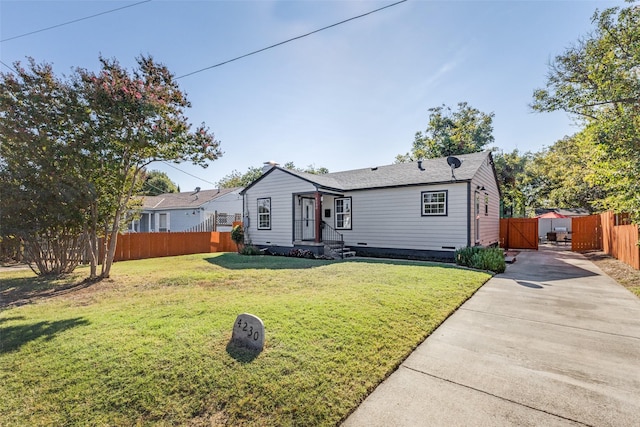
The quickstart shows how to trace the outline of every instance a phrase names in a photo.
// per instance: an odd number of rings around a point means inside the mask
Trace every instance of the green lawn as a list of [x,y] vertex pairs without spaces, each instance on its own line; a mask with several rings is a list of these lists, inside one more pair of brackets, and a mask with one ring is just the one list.
[[[353,260],[341,262],[275,257],[248,257],[235,254],[203,254],[115,263],[111,279],[29,304],[0,310],[0,422],[1,426],[100,425],[208,425],[301,426],[334,425],[344,419],[412,350],[491,276],[446,265],[399,261]],[[247,311],[263,319],[266,331],[265,350],[257,356],[228,345],[235,317]],[[36,279],[30,271],[0,273],[0,296],[7,297],[34,285],[40,291],[78,281],[77,276],[53,283]]]

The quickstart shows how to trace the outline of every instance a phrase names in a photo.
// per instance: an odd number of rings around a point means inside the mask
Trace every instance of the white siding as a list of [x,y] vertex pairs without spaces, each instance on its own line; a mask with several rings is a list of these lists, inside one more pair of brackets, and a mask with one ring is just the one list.
[[[337,230],[343,234],[346,246],[358,246],[423,250],[445,251],[467,246],[467,182],[456,184],[420,186],[347,192],[344,196],[352,198],[352,230]],[[422,191],[447,191],[447,216],[422,216]],[[331,218],[324,219],[335,228],[335,212],[332,198],[324,196],[323,209],[331,207]]]
[[[316,188],[311,184],[276,168],[260,181],[246,191],[244,205],[244,219],[249,218],[249,224],[246,235],[254,244],[263,245],[293,246],[293,195],[302,192],[313,192]],[[257,230],[257,199],[271,197],[271,230]]]
[[[478,170],[471,183],[471,244],[476,245],[488,246],[499,242],[500,208],[500,197],[498,187],[490,160],[488,156]],[[480,210],[479,217],[480,231],[479,239],[476,239],[475,192],[477,191],[480,195]],[[485,216],[484,203],[485,194],[488,198],[488,214]]]
[[206,218],[210,215],[215,213],[215,212],[231,214],[242,213],[243,206],[242,203],[242,197],[239,193],[234,191],[219,197],[203,205],[205,213],[204,218]]

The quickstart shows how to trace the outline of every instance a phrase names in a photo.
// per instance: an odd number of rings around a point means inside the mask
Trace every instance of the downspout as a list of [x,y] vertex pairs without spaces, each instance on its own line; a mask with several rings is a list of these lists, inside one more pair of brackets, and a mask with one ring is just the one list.
[[471,194],[471,183],[469,180],[467,183],[467,201],[468,199],[467,208],[467,247],[471,247],[471,207],[472,203]]
[[322,233],[321,223],[322,219],[321,212],[322,214],[322,205],[321,207],[322,198],[320,192],[316,190],[315,195],[315,219],[316,217],[315,226],[315,243],[320,243],[322,240],[321,232]]
[[298,196],[294,194],[292,194],[292,198],[291,225],[291,239],[292,245],[294,245],[296,240],[296,201]]

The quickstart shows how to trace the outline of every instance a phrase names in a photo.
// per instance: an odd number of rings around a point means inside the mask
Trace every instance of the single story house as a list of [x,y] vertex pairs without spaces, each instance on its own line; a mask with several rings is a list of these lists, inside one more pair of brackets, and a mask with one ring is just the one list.
[[206,190],[197,189],[192,192],[168,193],[155,196],[143,196],[141,209],[129,225],[129,232],[169,232],[192,231],[230,231],[233,221],[242,221],[242,197],[240,193],[242,187],[229,188]]
[[258,247],[282,253],[298,248],[328,255],[337,249],[364,256],[394,257],[412,259],[453,259],[455,250],[468,246],[486,246],[497,245],[499,238],[500,191],[491,153],[487,151],[471,154],[317,175],[284,169],[275,164],[266,164],[263,175],[240,192],[243,196],[243,217],[246,239]]

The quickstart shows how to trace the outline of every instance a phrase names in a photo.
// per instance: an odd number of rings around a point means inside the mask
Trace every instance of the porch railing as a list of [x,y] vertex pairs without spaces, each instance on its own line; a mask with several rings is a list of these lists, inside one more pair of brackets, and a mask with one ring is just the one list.
[[[344,248],[344,240],[343,235],[336,230],[326,222],[321,221],[320,231],[321,235],[319,240],[334,251],[339,252],[341,256]],[[294,241],[303,241],[314,242],[315,240],[316,220],[306,219],[294,221]]]

